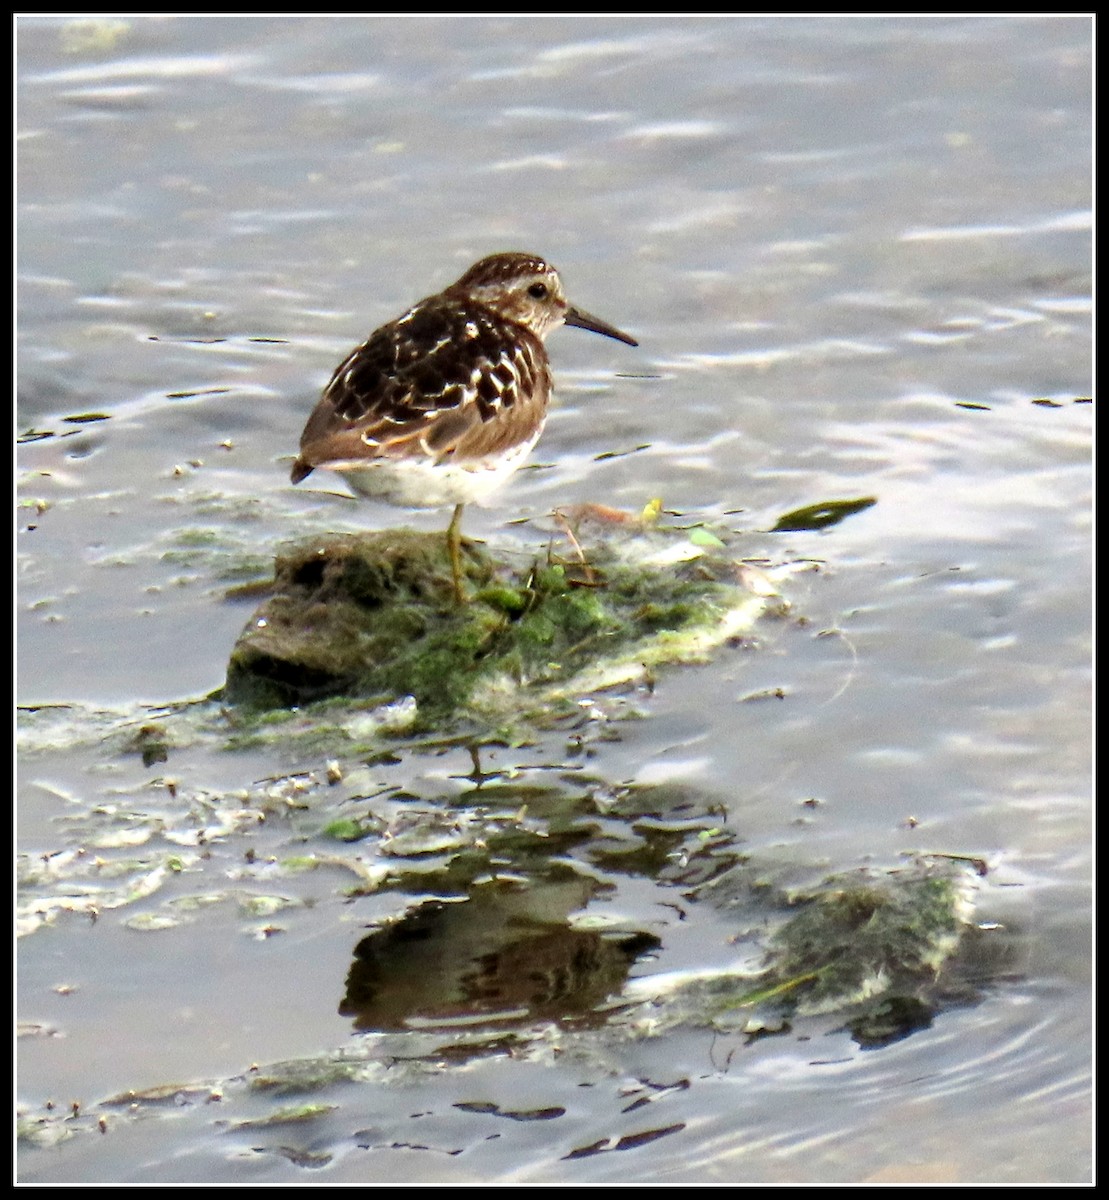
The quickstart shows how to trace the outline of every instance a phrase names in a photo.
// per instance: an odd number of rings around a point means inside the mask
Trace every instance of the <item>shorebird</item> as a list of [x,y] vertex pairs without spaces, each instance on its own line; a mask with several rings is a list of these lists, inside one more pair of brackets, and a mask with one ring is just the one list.
[[558,272],[541,257],[512,251],[483,258],[443,291],[418,302],[402,316],[378,328],[338,366],[304,428],[290,480],[296,485],[318,467],[341,473],[357,493],[409,507],[455,506],[447,535],[455,598],[464,601],[460,522],[465,504],[484,500],[520,467],[542,434],[552,390],[551,369],[544,342],[563,323],[637,346],[628,334],[568,303]]

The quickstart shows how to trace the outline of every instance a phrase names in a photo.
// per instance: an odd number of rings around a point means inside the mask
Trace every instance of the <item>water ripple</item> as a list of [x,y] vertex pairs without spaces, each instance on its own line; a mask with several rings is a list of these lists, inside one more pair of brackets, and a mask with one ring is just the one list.
[[257,55],[237,54],[220,55],[190,55],[128,58],[37,73],[26,77],[28,82],[47,85],[90,84],[140,77],[145,78],[168,79],[203,76],[232,75],[257,66],[260,60]]
[[1002,224],[958,225],[946,227],[925,227],[908,230],[899,237],[902,242],[960,240],[1020,236],[1048,232],[1089,232],[1092,228],[1092,213],[1088,210],[1076,210],[1021,224]]

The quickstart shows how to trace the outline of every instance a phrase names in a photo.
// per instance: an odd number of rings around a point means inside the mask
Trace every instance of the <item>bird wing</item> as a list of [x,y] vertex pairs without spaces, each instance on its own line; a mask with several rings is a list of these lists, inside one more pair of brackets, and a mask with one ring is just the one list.
[[541,344],[522,326],[506,333],[502,322],[472,305],[445,303],[442,296],[420,302],[403,317],[377,330],[338,366],[305,427],[291,477],[295,484],[317,467],[378,457],[410,456],[420,451],[433,460],[457,452],[469,458],[512,443],[509,429],[533,402],[545,404],[550,383]]

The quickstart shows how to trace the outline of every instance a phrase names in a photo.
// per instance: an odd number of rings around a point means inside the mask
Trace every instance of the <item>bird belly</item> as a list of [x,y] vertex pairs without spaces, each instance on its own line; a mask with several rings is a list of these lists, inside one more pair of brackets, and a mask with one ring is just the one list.
[[390,458],[386,456],[357,462],[320,464],[343,475],[352,489],[360,495],[378,499],[403,507],[441,507],[460,504],[481,503],[506,483],[508,479],[523,463],[538,440],[538,434],[497,456],[473,460],[458,460],[450,457]]

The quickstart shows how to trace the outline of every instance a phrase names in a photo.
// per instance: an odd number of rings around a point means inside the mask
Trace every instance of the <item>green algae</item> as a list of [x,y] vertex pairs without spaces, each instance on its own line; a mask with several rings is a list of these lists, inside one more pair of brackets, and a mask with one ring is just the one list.
[[794,901],[795,910],[769,942],[765,967],[757,985],[727,1004],[725,1008],[751,1008],[774,1003],[789,1012],[812,1014],[862,1006],[855,1019],[864,1028],[870,1020],[889,1021],[892,1007],[924,1005],[924,997],[955,953],[966,924],[967,872],[932,866],[881,875],[869,872],[832,878],[820,889]]
[[276,1126],[295,1125],[314,1121],[335,1111],[338,1105],[321,1103],[304,1103],[282,1107],[263,1117],[243,1119],[232,1123],[227,1127],[232,1131],[262,1130]]
[[781,532],[823,529],[839,523],[848,517],[864,511],[877,503],[876,497],[864,497],[845,500],[837,500],[822,502],[794,510],[779,517],[771,532]]
[[303,542],[278,556],[272,595],[253,616],[231,654],[222,700],[241,714],[260,714],[335,698],[386,704],[411,696],[417,709],[414,730],[440,728],[457,718],[513,713],[570,699],[574,687],[602,688],[641,677],[652,665],[700,658],[755,619],[769,601],[744,586],[734,561],[691,543],[677,562],[639,561],[601,550],[589,565],[526,561],[517,565],[495,560],[484,548],[468,545],[464,566],[472,597],[465,605],[455,605],[445,544],[439,535],[392,531]]

